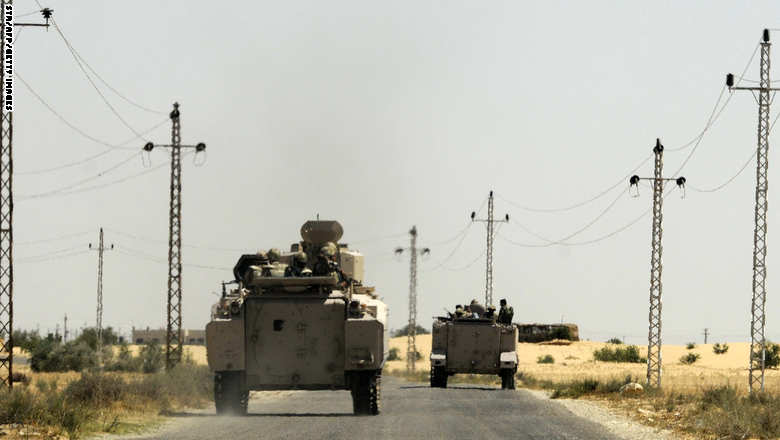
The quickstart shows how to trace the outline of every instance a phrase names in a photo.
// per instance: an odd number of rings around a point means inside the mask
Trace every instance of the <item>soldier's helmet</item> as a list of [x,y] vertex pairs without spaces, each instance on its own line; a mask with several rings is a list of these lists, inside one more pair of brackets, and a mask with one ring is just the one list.
[[268,256],[266,252],[265,251],[259,250],[256,255],[257,255],[258,258],[262,260],[268,260]]
[[321,246],[320,251],[320,255],[322,255],[328,257],[332,257],[336,255],[337,249],[336,245],[332,242],[326,242],[325,244]]
[[456,306],[455,310],[458,311],[462,311],[463,309],[464,308],[460,305],[456,305]]
[[487,310],[490,312],[495,312],[496,308],[495,306],[491,305],[487,307]]
[[275,262],[280,260],[281,256],[281,252],[276,248],[271,248],[267,253],[267,257],[271,262]]
[[298,264],[302,265],[306,264],[307,260],[307,256],[305,252],[297,252],[293,257],[293,261]]
[[500,305],[503,306],[505,306],[507,303],[506,299],[501,299],[500,301]]

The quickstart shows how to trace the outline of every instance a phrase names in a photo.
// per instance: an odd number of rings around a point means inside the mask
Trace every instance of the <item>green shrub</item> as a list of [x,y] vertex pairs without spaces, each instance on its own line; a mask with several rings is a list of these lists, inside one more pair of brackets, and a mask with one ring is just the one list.
[[551,364],[555,363],[555,360],[553,356],[549,354],[543,356],[539,356],[537,359],[537,363],[542,364]]
[[392,347],[389,351],[387,360],[390,361],[400,360],[399,349],[396,347]]
[[696,348],[696,344],[694,342],[690,342],[686,344],[686,349],[691,350],[695,348]]
[[54,340],[46,339],[36,345],[31,355],[30,362],[32,370],[38,372],[49,372],[80,371],[95,367],[97,364],[95,353],[86,343],[76,341],[72,341],[64,344]]
[[693,364],[701,358],[701,355],[697,353],[690,352],[680,358],[680,363],[688,365],[692,365]]
[[729,351],[729,347],[727,343],[722,344],[718,343],[713,344],[713,352],[717,355],[724,354]]
[[[767,342],[765,347],[765,351],[764,362],[766,368],[778,368],[780,365],[780,345],[771,342]],[[760,359],[756,359],[757,361]]]
[[141,356],[134,357],[130,351],[128,346],[126,343],[122,343],[119,348],[119,352],[117,358],[108,362],[104,361],[105,369],[107,371],[139,372],[142,368],[143,360]]
[[553,392],[550,398],[577,398],[589,394],[611,394],[618,393],[621,387],[625,384],[636,381],[628,374],[624,379],[614,378],[604,381],[596,379],[587,379],[577,380],[561,384],[553,385]]
[[639,347],[633,345],[622,347],[613,347],[615,348],[605,347],[594,351],[593,356],[596,361],[609,362],[638,363],[642,363],[646,362],[646,358],[639,357]]
[[606,341],[606,343],[611,344],[619,345],[623,344],[623,341],[621,339],[614,337]]
[[142,360],[142,371],[145,373],[154,373],[160,371],[163,367],[164,364],[163,353],[161,346],[155,342],[152,342],[147,344],[141,349],[140,356]]

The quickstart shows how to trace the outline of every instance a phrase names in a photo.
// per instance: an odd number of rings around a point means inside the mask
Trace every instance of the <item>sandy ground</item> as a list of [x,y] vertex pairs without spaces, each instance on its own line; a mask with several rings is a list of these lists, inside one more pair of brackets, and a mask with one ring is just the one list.
[[[729,350],[726,354],[717,355],[712,352],[712,344],[701,344],[690,350],[678,345],[664,345],[662,349],[663,369],[662,386],[681,391],[693,391],[713,385],[730,385],[747,389],[748,373],[749,343],[729,343]],[[559,382],[589,377],[604,379],[614,377],[623,378],[630,375],[641,383],[646,376],[646,364],[610,363],[593,361],[593,352],[609,344],[597,342],[575,342],[570,345],[553,345],[526,343],[519,344],[517,350],[519,361],[518,370],[537,379]],[[406,337],[391,338],[390,348],[398,348],[401,360],[388,362],[386,367],[389,371],[406,369]],[[431,346],[431,335],[419,335],[416,339],[417,350],[423,355],[418,368],[428,369]],[[766,385],[768,390],[780,392],[780,370],[767,370]],[[698,353],[702,357],[693,365],[684,365],[679,362],[680,358],[690,352]],[[555,358],[555,364],[537,364],[537,358],[549,354]],[[640,356],[646,356],[647,346],[640,348]]]

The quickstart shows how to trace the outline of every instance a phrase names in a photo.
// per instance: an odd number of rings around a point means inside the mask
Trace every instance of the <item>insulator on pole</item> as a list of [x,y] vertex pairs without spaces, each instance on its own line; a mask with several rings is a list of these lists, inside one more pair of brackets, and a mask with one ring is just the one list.
[[686,182],[686,178],[684,177],[678,177],[676,180],[676,182],[677,186],[682,187],[684,187]]
[[770,36],[769,29],[764,29],[763,32],[763,42],[768,43],[770,40]]
[[734,76],[732,73],[728,73],[726,77],[726,83],[727,87],[732,88],[734,85]]
[[655,154],[659,154],[659,153],[663,152],[664,147],[663,146],[661,143],[659,138],[657,138],[656,145],[653,150]]
[[631,175],[629,182],[630,182],[630,186],[637,186],[640,179],[641,178],[637,175],[633,175],[632,177]]

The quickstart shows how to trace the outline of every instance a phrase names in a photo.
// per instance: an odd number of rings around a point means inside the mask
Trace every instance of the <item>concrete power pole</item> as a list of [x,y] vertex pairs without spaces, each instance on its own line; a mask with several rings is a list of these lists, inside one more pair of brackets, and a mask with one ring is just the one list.
[[708,328],[705,328],[703,332],[704,338],[704,342],[705,346],[708,342],[709,330]]
[[0,94],[0,333],[4,334],[0,342],[0,386],[12,387],[13,365],[13,286],[14,282],[13,271],[13,145],[13,100],[7,100],[8,96],[13,98],[13,29],[17,26],[27,26],[48,27],[53,11],[47,7],[40,11],[47,23],[14,23],[13,0],[0,0],[2,6],[0,24],[2,35],[0,39],[0,51],[3,55],[0,59],[0,86],[3,90]]
[[[102,326],[103,304],[103,267],[104,251],[113,249],[114,245],[112,243],[108,249],[104,245],[104,236],[103,229],[101,226],[99,233],[99,245],[94,249],[91,242],[89,245],[89,249],[98,251],[98,267],[97,290],[96,324],[96,350],[98,361],[98,367],[102,369]],[[67,327],[65,333],[67,336]]]
[[491,190],[489,194],[488,203],[488,215],[487,219],[476,219],[476,212],[471,212],[471,217],[472,221],[482,222],[486,223],[487,228],[486,259],[486,283],[485,306],[493,305],[493,255],[495,232],[495,223],[507,223],[510,215],[506,214],[504,220],[494,220],[494,204],[493,191]]
[[69,333],[68,326],[67,322],[68,322],[67,314],[64,315],[64,319],[63,328],[64,326],[63,335],[63,342],[67,342]]
[[749,365],[749,391],[764,391],[764,381],[766,346],[765,331],[766,278],[767,274],[765,263],[767,251],[768,173],[768,154],[770,125],[769,120],[771,99],[770,92],[780,90],[771,87],[770,74],[770,37],[768,29],[764,29],[760,45],[761,53],[759,87],[734,87],[734,74],[727,74],[727,85],[730,90],[748,90],[752,93],[758,92],[758,108],[757,178],[755,196],[755,215],[752,290],[751,315],[751,345]]
[[664,184],[668,181],[675,181],[678,186],[683,189],[686,181],[685,177],[667,178],[662,177],[663,167],[663,146],[658,138],[653,150],[655,155],[654,172],[654,178],[643,178],[635,175],[630,178],[630,185],[638,188],[639,180],[648,180],[652,182],[653,192],[653,210],[651,256],[650,300],[649,315],[648,351],[647,362],[647,386],[661,387],[662,365],[661,347],[662,343],[662,323],[661,319],[662,303],[662,221],[663,215],[662,211]]
[[181,145],[179,103],[174,103],[170,116],[172,123],[172,139],[170,145],[156,145],[149,141],[144,147],[144,151],[151,152],[154,147],[165,147],[171,149],[171,172],[170,195],[169,224],[169,235],[167,313],[166,353],[166,369],[170,370],[181,360],[183,341],[181,324],[182,320],[182,265],[181,246],[182,242],[181,233],[181,193],[182,189],[181,174],[181,148],[192,148],[198,153],[206,150],[206,146],[203,142],[195,145]]
[[409,316],[407,330],[407,352],[406,356],[407,364],[407,372],[414,372],[416,369],[416,357],[417,353],[416,346],[416,337],[417,297],[417,255],[426,255],[431,252],[429,248],[417,249],[417,230],[415,225],[410,231],[410,246],[408,249],[400,248],[396,248],[395,253],[400,256],[407,249],[410,253],[409,309]]

